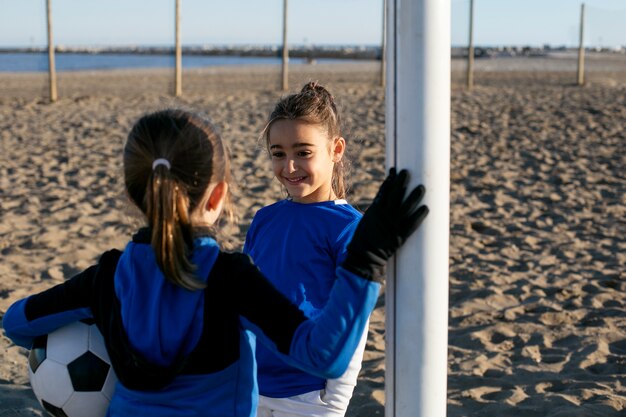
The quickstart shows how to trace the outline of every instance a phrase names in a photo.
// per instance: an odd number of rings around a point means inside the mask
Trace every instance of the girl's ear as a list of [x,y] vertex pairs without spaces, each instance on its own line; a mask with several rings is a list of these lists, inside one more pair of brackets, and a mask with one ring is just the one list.
[[228,190],[228,185],[224,180],[215,185],[210,195],[205,208],[209,211],[215,210],[220,212],[223,206]]
[[191,214],[193,227],[209,226],[213,225],[219,217],[222,211],[228,192],[228,184],[225,182],[220,182],[213,186],[209,186],[205,192],[201,204],[198,205]]
[[333,143],[331,149],[331,154],[332,160],[334,163],[338,163],[342,158],[345,151],[346,143],[344,138],[342,137],[338,137],[333,140]]

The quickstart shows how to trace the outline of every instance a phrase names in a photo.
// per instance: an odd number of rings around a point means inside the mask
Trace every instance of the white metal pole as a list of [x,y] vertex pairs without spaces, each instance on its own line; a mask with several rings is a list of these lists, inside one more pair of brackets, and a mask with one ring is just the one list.
[[438,0],[388,0],[388,23],[386,109],[387,166],[410,169],[412,186],[422,182],[426,187],[425,203],[431,211],[422,225],[397,254],[394,260],[389,266],[386,294],[386,417],[441,417],[446,415],[447,404],[447,343],[448,297],[450,113],[450,2]]
[[288,0],[284,0],[283,7],[283,38],[282,61],[282,90],[287,92],[288,88],[288,62],[289,60],[287,34],[288,36]]
[[387,62],[386,61],[386,42],[387,28],[386,30],[387,22],[386,24],[387,18],[387,0],[383,0],[383,17],[382,30],[381,53],[381,63],[380,86],[385,88]]
[[49,93],[51,102],[57,102],[57,84],[56,80],[55,59],[55,49],[53,37],[52,20],[51,4],[51,0],[46,0],[47,24],[48,52],[49,74]]
[[585,6],[583,2],[581,5],[579,36],[578,64],[577,73],[577,84],[580,86],[584,85],[584,66],[585,60],[584,37],[584,24]]
[[474,11],[474,0],[470,0],[469,13],[469,25],[468,48],[467,73],[467,89],[470,90],[473,88],[474,80],[473,82],[474,60],[474,52],[473,33]]
[[182,53],[180,31],[181,33],[181,0],[176,0],[175,5],[175,97],[182,97]]

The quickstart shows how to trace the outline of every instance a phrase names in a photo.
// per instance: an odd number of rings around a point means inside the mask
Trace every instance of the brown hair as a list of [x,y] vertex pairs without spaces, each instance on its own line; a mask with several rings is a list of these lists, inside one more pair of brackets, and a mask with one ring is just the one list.
[[[328,90],[316,82],[311,81],[305,84],[299,93],[292,94],[280,100],[275,106],[262,133],[267,148],[269,149],[270,137],[270,129],[273,123],[279,120],[300,120],[304,122],[321,126],[328,135],[329,141],[342,136],[340,116],[333,97]],[[345,198],[347,190],[347,175],[351,164],[344,153],[343,159],[334,164],[332,176],[332,190],[339,199]]]
[[[185,110],[169,109],[145,115],[138,120],[130,131],[124,150],[124,174],[126,190],[132,201],[146,216],[151,232],[151,243],[159,266],[168,280],[186,289],[194,290],[206,286],[194,274],[196,268],[189,258],[193,249],[193,228],[191,222],[191,213],[202,200],[209,185],[222,181],[230,182],[230,165],[228,156],[220,137],[209,121],[198,115]],[[161,157],[169,162],[169,168],[164,164],[157,164],[153,169],[153,162]]]

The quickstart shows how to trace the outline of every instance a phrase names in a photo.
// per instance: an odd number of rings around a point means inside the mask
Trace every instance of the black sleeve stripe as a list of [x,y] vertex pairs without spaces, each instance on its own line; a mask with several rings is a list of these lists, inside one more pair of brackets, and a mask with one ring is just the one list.
[[278,349],[281,353],[288,354],[294,334],[299,325],[307,319],[303,312],[274,287],[253,263],[249,256],[239,253],[227,254],[228,269],[232,271],[227,274],[229,281],[239,295],[236,300],[240,314],[261,329],[269,338],[275,342]]
[[61,284],[58,285],[38,294],[32,295],[27,301],[25,307],[25,312],[26,318],[30,321],[50,315],[66,311],[89,307],[90,303],[92,281],[98,266],[92,266],[84,271]]

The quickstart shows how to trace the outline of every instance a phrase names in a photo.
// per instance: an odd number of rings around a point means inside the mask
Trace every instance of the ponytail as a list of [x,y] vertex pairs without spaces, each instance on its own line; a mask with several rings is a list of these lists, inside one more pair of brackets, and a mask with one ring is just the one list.
[[350,163],[344,154],[344,158],[334,164],[331,183],[332,189],[337,199],[345,199],[347,195],[347,183],[346,179],[349,175]]
[[144,214],[151,232],[151,244],[158,266],[169,281],[188,290],[204,289],[207,285],[195,275],[197,269],[191,260],[194,247],[194,227],[190,216],[202,202],[210,184],[222,181],[230,182],[229,161],[222,141],[209,121],[193,113],[182,110],[165,110],[143,116],[136,123],[129,134],[124,150],[124,177],[127,192],[131,199]]
[[163,272],[172,282],[190,290],[200,289],[205,287],[204,283],[198,280],[194,274],[196,269],[189,259],[191,253],[193,249],[193,231],[189,216],[189,199],[171,176],[168,168],[162,165],[155,167],[146,195],[146,208],[149,226],[151,230],[151,243],[157,263]]

